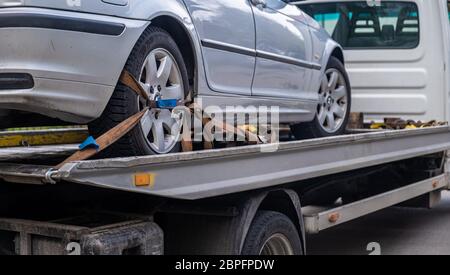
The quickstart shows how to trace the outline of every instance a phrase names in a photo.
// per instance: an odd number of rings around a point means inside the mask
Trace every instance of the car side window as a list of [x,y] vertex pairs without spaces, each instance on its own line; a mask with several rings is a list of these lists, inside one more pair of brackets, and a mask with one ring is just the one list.
[[374,49],[378,48],[385,49],[408,49],[417,47],[420,39],[420,26],[418,8],[415,3],[405,2],[381,2],[381,6],[373,7],[362,1],[360,2],[340,2],[299,5],[302,9],[320,23],[323,28],[338,42],[345,48],[350,49]]

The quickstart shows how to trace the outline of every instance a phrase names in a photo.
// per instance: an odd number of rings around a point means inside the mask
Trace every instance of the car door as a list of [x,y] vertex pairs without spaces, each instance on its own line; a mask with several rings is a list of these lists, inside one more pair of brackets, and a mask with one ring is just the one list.
[[296,7],[288,4],[281,0],[249,0],[253,5],[254,14],[256,26],[256,45],[257,57],[255,74],[252,92],[254,96],[291,98],[298,99],[317,100],[317,93],[309,90],[311,74],[311,69],[319,69],[317,65],[313,66],[311,62],[312,58],[312,46],[309,29],[305,21],[304,13]]
[[246,95],[251,96],[251,88],[254,72],[256,59],[255,46],[255,28],[253,15],[251,6],[247,0],[184,0],[192,18],[202,44],[202,50],[207,80],[211,89],[218,92]]

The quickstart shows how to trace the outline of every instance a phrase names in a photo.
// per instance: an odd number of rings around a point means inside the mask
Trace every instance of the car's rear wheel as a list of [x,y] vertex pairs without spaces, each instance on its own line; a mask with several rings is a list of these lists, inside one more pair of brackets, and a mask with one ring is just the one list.
[[351,89],[349,79],[344,66],[337,58],[331,57],[322,80],[320,89],[319,90],[319,101],[317,107],[316,115],[314,120],[310,122],[298,124],[291,127],[292,131],[296,138],[300,139],[326,137],[344,134],[348,123],[351,107]]
[[[148,97],[153,100],[160,99],[169,99],[184,100],[188,93],[188,76],[185,64],[178,46],[168,33],[159,28],[150,27],[145,32],[135,46],[124,68],[136,78],[147,93]],[[181,122],[171,117],[171,110],[165,109],[150,109],[146,116],[142,119],[141,123],[104,153],[109,157],[122,156],[133,156],[171,153],[180,151],[179,139],[181,131]],[[94,136],[98,137],[121,122],[145,108],[147,102],[128,87],[119,83],[109,103],[101,117],[89,125],[89,129]]]

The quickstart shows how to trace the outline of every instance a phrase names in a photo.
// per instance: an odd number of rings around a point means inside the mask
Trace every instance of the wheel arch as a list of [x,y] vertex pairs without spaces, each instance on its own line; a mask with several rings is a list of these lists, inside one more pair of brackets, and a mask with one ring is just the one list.
[[321,72],[324,73],[331,57],[334,57],[338,59],[344,64],[345,64],[345,56],[343,48],[335,41],[330,38],[329,37],[325,43],[324,49],[322,55],[321,64],[322,68]]
[[181,52],[188,72],[189,79],[189,83],[191,87],[191,93],[196,81],[197,69],[197,56],[194,41],[190,33],[186,28],[185,25],[176,18],[169,15],[160,15],[150,20],[152,21],[149,26],[157,27],[167,31],[174,40]]
[[[157,11],[148,16],[148,23],[146,27],[142,29],[141,33],[136,39],[133,46],[129,50],[127,58],[123,64],[124,68],[136,45],[149,27],[157,27],[167,32],[174,40],[182,54],[188,74],[190,88],[189,86],[190,97],[194,95],[198,88],[198,74],[199,66],[202,62],[201,50],[196,31],[191,21],[189,13],[185,9],[184,7],[177,7],[177,9],[172,11]],[[121,72],[118,72],[117,79],[119,79]]]
[[336,58],[345,65],[345,60],[344,53],[342,49],[343,48],[337,47],[335,47],[331,54],[331,56]]
[[[161,210],[156,219],[157,223],[163,228],[166,237],[166,253],[175,255],[186,254],[215,255],[240,255],[242,251],[247,235],[258,211],[267,210],[279,212],[289,217],[297,228],[302,245],[302,253],[306,254],[305,232],[299,197],[295,191],[288,189],[269,190],[249,192],[201,201],[187,202],[180,205],[169,205],[169,211]],[[190,238],[184,238],[187,234]]]
[[242,248],[251,225],[258,211],[262,210],[278,212],[285,215],[293,222],[297,229],[302,245],[303,254],[306,254],[306,244],[305,229],[301,209],[301,204],[299,196],[295,191],[288,189],[278,189],[265,192],[254,199],[250,199],[249,203],[253,205],[248,208],[250,211],[245,222],[243,238],[240,247],[240,252]]

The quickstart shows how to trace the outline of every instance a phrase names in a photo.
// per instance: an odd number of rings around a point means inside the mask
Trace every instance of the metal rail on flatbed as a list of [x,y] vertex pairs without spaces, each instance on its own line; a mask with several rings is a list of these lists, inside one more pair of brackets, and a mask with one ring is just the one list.
[[0,177],[9,182],[42,184],[62,181],[171,198],[193,200],[258,189],[368,167],[445,151],[450,149],[450,126],[410,130],[386,131],[373,133],[357,134],[318,139],[279,143],[277,151],[267,152],[271,145],[260,145],[166,155],[84,161],[68,163],[57,171],[48,166],[0,163]]
[[51,158],[59,158],[66,157],[71,154],[78,150],[78,145],[74,144],[69,144],[65,145],[52,145],[44,146],[22,147],[18,147],[0,148],[0,162],[13,162],[35,160],[45,160]]
[[449,183],[448,174],[444,174],[439,176],[435,177],[400,188],[381,194],[345,205],[334,208],[330,208],[309,206],[302,209],[302,214],[304,215],[305,227],[306,233],[315,234],[327,229],[381,210],[434,191],[438,191],[447,188]]

